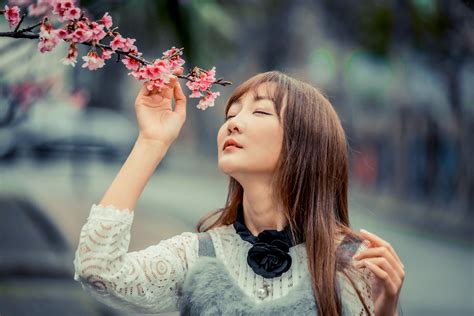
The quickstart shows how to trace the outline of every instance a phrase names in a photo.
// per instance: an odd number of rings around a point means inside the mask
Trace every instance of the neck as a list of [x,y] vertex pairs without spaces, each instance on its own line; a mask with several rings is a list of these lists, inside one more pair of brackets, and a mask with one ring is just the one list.
[[270,181],[257,181],[253,176],[252,181],[244,182],[245,183],[240,182],[244,189],[243,198],[243,208],[245,224],[249,231],[255,236],[264,230],[275,230],[280,231],[284,229],[287,224],[287,221],[284,215],[281,204],[275,203],[272,193],[272,187]]

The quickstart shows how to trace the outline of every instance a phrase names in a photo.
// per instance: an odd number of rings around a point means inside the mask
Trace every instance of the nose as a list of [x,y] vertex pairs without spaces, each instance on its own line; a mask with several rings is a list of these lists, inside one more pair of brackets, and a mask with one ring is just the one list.
[[241,125],[235,120],[235,116],[233,119],[229,121],[227,127],[228,135],[235,131],[239,133],[241,133],[242,129]]

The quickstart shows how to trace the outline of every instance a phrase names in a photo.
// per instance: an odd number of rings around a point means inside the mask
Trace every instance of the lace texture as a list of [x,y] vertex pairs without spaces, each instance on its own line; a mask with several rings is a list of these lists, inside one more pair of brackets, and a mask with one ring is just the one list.
[[[180,288],[188,270],[198,258],[198,234],[191,232],[186,232],[160,242],[141,251],[128,252],[131,228],[134,213],[127,210],[118,210],[113,205],[105,206],[93,204],[88,219],[81,231],[79,244],[74,259],[75,274],[74,279],[82,284],[84,289],[88,291],[100,301],[117,308],[135,312],[154,313],[175,311]],[[284,297],[303,278],[308,276],[306,251],[303,244],[292,247],[289,252],[293,262],[289,270],[279,277],[268,279],[254,273],[246,261],[248,251],[252,245],[242,240],[232,225],[228,225],[209,230],[216,252],[216,257],[222,261],[240,288],[257,303]],[[362,315],[366,314],[352,285],[348,281],[343,283],[341,290],[343,299],[350,300],[351,315]],[[370,289],[359,281],[358,286],[374,316]],[[259,298],[257,293],[264,285],[269,289],[267,297]],[[363,251],[362,245],[358,251]]]
[[[285,296],[303,278],[307,278],[309,274],[306,251],[304,244],[300,244],[290,248],[290,252],[293,262],[289,270],[277,278],[267,279],[253,272],[246,260],[248,251],[252,246],[250,243],[243,241],[237,233],[232,225],[215,228],[209,232],[213,240],[216,251],[216,256],[221,259],[231,275],[232,275],[241,289],[257,303],[280,298]],[[349,309],[349,315],[368,315],[359,298],[356,291],[346,276],[339,272],[338,273],[341,283],[341,296]],[[368,268],[359,269],[360,274],[356,275],[353,280],[365,301],[367,305],[370,315],[375,315],[374,308],[370,286],[370,282],[366,283],[364,280],[370,281],[372,274]],[[263,287],[264,283],[269,285],[269,295],[264,298],[258,298],[257,291]],[[359,253],[367,248],[366,244],[361,244],[354,255]]]
[[[255,273],[247,263],[247,254],[252,245],[240,238],[231,224],[214,229],[209,232],[213,240],[216,251],[216,256],[221,259],[231,275],[232,275],[241,289],[257,303],[283,297],[298,283],[298,281],[308,273],[307,268],[304,244],[297,245],[291,248],[289,253],[293,262],[289,270],[284,273],[279,277],[268,279]],[[269,296],[262,298],[258,298],[257,292],[260,288],[264,287],[264,283],[269,285]]]
[[86,223],[81,230],[79,245],[76,251],[74,260],[75,274],[74,279],[81,282],[84,289],[90,292],[100,301],[117,308],[135,312],[150,313],[176,311],[177,292],[189,267],[197,258],[198,242],[197,237],[194,233],[186,232],[166,240],[162,240],[158,244],[137,252],[128,252],[133,214],[127,210],[119,210],[111,206],[104,207],[94,204]]
[[[348,315],[375,315],[375,310],[371,287],[370,286],[374,274],[366,267],[358,269],[359,275],[353,276],[353,280],[356,286],[363,298],[368,309],[368,313],[362,304],[358,295],[351,282],[347,278],[346,276],[338,272],[341,279],[341,295],[346,301],[350,301],[350,304],[345,305],[350,309],[345,313]],[[354,256],[368,248],[366,244],[364,243],[359,246]]]

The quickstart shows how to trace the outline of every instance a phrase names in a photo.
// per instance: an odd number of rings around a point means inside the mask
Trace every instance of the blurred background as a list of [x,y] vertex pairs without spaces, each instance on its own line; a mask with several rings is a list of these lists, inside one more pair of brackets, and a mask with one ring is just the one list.
[[[319,87],[329,99],[339,114],[348,137],[351,162],[350,212],[352,229],[365,228],[390,242],[405,265],[406,277],[401,293],[400,304],[404,315],[474,315],[474,255],[473,251],[474,185],[473,157],[474,107],[474,2],[470,0],[407,0],[233,1],[203,0],[134,1],[101,0],[81,2],[80,6],[96,19],[109,12],[122,35],[137,39],[136,44],[146,59],[152,60],[171,47],[184,47],[185,70],[197,65],[207,70],[216,65],[217,75],[233,82],[233,86],[213,88],[221,93],[214,107],[203,111],[196,108],[197,99],[189,99],[187,120],[180,134],[147,186],[136,208],[130,251],[139,250],[185,231],[193,231],[199,218],[209,211],[223,206],[226,198],[228,178],[217,170],[216,134],[224,119],[224,107],[227,97],[237,85],[258,72],[279,70]],[[0,283],[0,315],[123,315],[96,302],[84,293],[79,283],[73,281],[73,253],[92,204],[98,203],[130,152],[138,133],[133,105],[141,84],[128,75],[123,65],[111,61],[99,71],[88,71],[80,66],[88,48],[80,47],[78,63],[75,68],[62,65],[59,60],[67,54],[67,45],[59,45],[51,53],[39,54],[36,40],[0,37]],[[8,31],[8,24],[1,18],[0,31]]]

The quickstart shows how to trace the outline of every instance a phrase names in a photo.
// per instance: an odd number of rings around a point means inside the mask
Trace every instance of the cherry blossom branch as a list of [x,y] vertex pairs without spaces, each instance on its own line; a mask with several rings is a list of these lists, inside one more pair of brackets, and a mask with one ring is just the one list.
[[[38,48],[41,53],[49,52],[55,48],[59,42],[69,43],[68,55],[61,60],[64,65],[76,66],[78,53],[77,43],[91,47],[87,55],[81,58],[86,62],[81,66],[90,70],[96,70],[105,66],[105,61],[111,58],[112,54],[117,54],[117,62],[121,61],[132,72],[128,73],[138,80],[146,82],[147,89],[151,90],[164,87],[173,76],[187,80],[186,85],[192,91],[191,98],[201,98],[197,107],[203,110],[214,105],[214,100],[220,93],[211,91],[210,86],[215,85],[227,86],[233,83],[222,78],[215,80],[215,67],[209,70],[205,70],[195,66],[187,75],[176,75],[177,71],[185,62],[181,57],[184,48],[177,48],[173,47],[165,52],[161,58],[156,59],[152,62],[144,59],[134,44],[135,38],[125,38],[117,31],[118,27],[112,28],[112,18],[106,13],[99,21],[91,21],[87,18],[82,10],[74,5],[74,0],[37,0],[35,4],[28,5],[29,16],[44,16],[42,22],[20,29],[21,25],[27,14],[23,13],[20,18],[20,8],[16,6],[11,7],[5,6],[5,10],[0,10],[0,14],[4,15],[13,31],[7,32],[0,32],[0,37],[39,39]],[[64,22],[63,27],[54,29],[49,19],[49,12],[60,22]],[[100,42],[108,36],[112,39],[109,45]],[[39,32],[32,32],[38,25],[40,28]]]
[[[18,30],[11,32],[0,32],[0,37],[22,38],[33,39],[39,39],[39,33],[25,33],[43,24],[41,22],[31,26],[24,29]],[[120,50],[115,50],[116,53],[121,55],[126,56],[139,62],[144,65],[151,65],[152,63],[131,53]],[[92,41],[80,43],[87,46],[94,47],[94,46],[108,50],[112,50],[111,46],[106,44],[94,43]],[[232,82],[224,80],[224,78],[220,78],[215,81],[211,84],[216,84],[224,86],[231,85]],[[195,80],[189,75],[177,75],[178,78],[189,80],[187,81],[195,82]]]
[[39,38],[39,34],[26,33],[22,32],[0,32],[0,37],[7,37],[18,38],[37,39]]
[[23,15],[22,13],[22,16],[19,22],[15,28],[14,32],[17,32],[21,24],[26,16],[25,12]]

